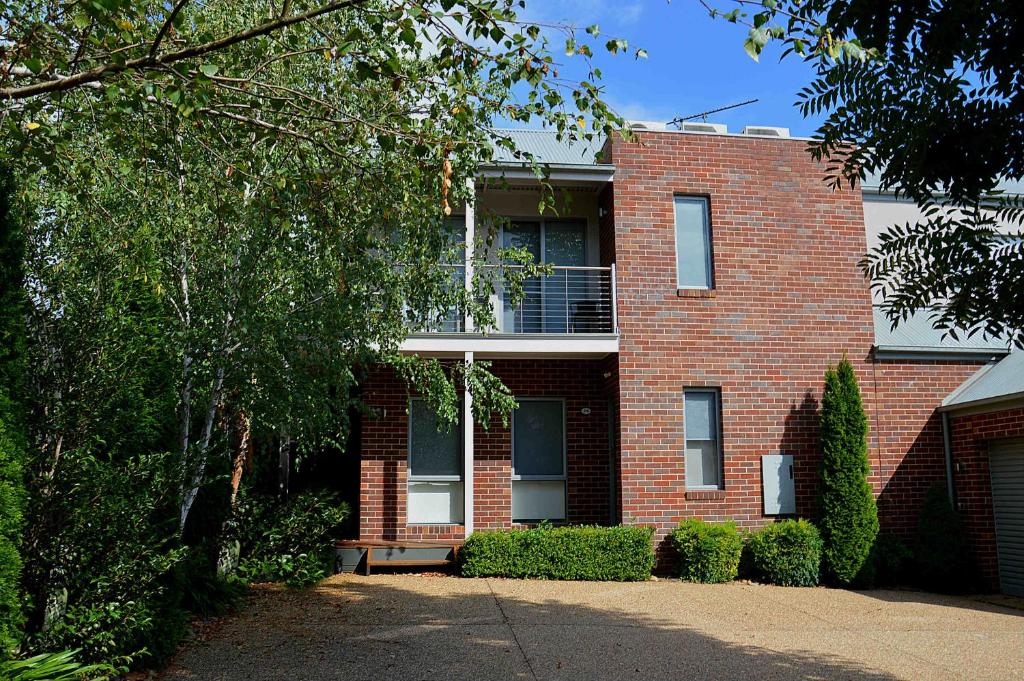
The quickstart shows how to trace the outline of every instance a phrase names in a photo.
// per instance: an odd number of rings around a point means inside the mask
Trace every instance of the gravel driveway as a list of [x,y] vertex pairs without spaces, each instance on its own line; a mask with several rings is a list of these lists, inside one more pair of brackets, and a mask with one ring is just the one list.
[[291,592],[275,587],[260,587],[242,611],[186,646],[163,676],[164,681],[311,680],[527,679],[731,679],[1024,679],[1024,610],[968,599],[905,591],[858,592],[774,587],[753,584],[697,585],[664,580],[630,584],[522,581],[406,575],[336,576],[305,592]]

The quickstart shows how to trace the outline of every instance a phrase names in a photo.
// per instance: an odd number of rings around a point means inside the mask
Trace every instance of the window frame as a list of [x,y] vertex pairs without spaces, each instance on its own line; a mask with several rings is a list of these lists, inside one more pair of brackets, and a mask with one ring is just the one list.
[[[676,288],[682,290],[710,291],[716,288],[714,267],[713,244],[713,232],[711,219],[710,196],[695,194],[673,194],[673,227],[676,280]],[[682,273],[679,260],[680,250],[679,235],[679,224],[677,212],[677,205],[679,201],[700,202],[702,206],[704,218],[704,233],[706,242],[705,255],[705,262],[707,269],[707,285],[683,284],[681,280]]]
[[412,463],[413,447],[413,415],[412,406],[415,401],[425,402],[425,397],[410,397],[408,402],[407,433],[407,469],[406,474],[407,482],[464,482],[465,464],[465,443],[463,423],[463,415],[460,402],[460,415],[458,424],[452,427],[457,431],[459,443],[459,475],[414,475]]
[[[569,518],[568,481],[568,420],[566,399],[559,397],[549,397],[537,396],[516,398],[518,402],[560,402],[562,411],[562,466],[563,472],[562,476],[544,475],[517,475],[515,467],[515,410],[513,410],[510,422],[511,476],[509,484],[510,498],[514,493],[513,489],[517,482],[562,482],[562,507],[564,511],[564,517],[555,519],[551,518],[517,518],[509,515],[513,524],[529,524],[550,520],[556,523],[568,522]],[[512,510],[512,504],[510,504],[510,515]]]
[[519,397],[516,402],[557,402],[561,404],[562,420],[562,466],[563,472],[560,476],[556,475],[519,475],[516,470],[515,410],[512,411],[510,422],[511,456],[511,478],[513,482],[518,481],[567,481],[568,474],[567,447],[567,421],[566,402],[565,398],[553,397]]
[[[683,389],[683,444],[684,484],[686,490],[725,490],[723,433],[722,422],[722,393],[720,388],[714,387],[697,386]],[[686,451],[690,440],[687,435],[687,427],[685,415],[687,395],[695,393],[711,394],[714,398],[714,408],[715,424],[714,433],[716,438],[714,441],[718,472],[718,483],[714,485],[694,485],[690,483],[690,470],[686,460]],[[708,442],[708,440],[694,438],[693,442]]]

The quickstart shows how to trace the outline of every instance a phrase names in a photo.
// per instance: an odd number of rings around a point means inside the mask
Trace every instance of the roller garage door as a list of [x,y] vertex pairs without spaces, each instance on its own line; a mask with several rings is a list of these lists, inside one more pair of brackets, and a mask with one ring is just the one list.
[[989,449],[992,492],[1001,590],[1005,593],[1017,596],[1024,596],[1024,440],[1014,440],[991,444]]

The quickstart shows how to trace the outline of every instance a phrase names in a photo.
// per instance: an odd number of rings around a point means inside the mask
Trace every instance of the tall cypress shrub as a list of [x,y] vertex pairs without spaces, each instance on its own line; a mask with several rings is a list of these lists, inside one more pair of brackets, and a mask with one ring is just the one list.
[[868,424],[855,371],[846,357],[837,366],[826,371],[820,426],[822,457],[820,472],[820,529],[824,543],[823,566],[827,580],[846,587],[857,581],[870,582],[871,563],[868,558],[879,527],[876,503],[867,477],[869,470],[867,438]]
[[11,207],[13,186],[10,176],[0,165],[0,660],[8,658],[17,642],[22,621],[20,586],[21,561],[18,549],[22,530],[24,491],[22,472],[24,445],[21,414],[17,402],[23,383],[24,331],[25,297],[23,285],[24,238],[13,218]]

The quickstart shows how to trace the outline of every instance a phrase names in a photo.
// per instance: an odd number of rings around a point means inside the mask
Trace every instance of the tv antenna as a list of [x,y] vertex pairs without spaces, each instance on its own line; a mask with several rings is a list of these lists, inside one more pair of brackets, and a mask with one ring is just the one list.
[[705,123],[709,115],[733,109],[758,102],[760,100],[756,98],[732,104],[695,114],[689,116],[676,118],[669,121],[667,125],[674,125],[678,126],[683,122],[699,118]]

